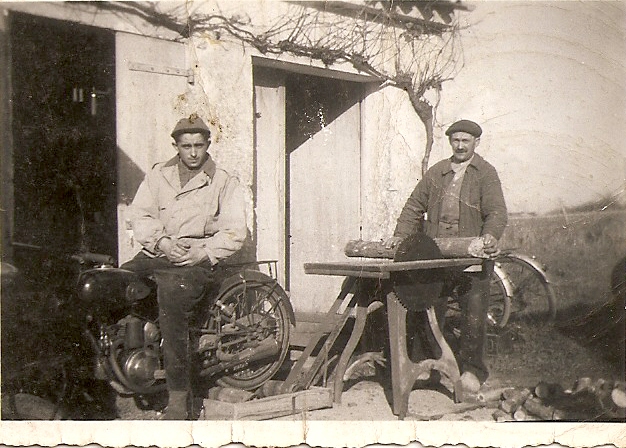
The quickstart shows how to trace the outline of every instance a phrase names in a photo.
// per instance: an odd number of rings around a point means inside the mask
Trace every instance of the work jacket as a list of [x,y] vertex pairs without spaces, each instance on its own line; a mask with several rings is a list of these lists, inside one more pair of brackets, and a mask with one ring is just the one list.
[[168,161],[156,164],[148,173],[139,188],[129,210],[134,239],[150,254],[158,256],[157,244],[160,239],[167,236],[204,249],[213,265],[240,250],[247,235],[244,191],[237,179],[226,172],[216,167],[214,162],[209,158],[202,171],[194,177],[182,188],[179,175],[179,155]]
[[[507,222],[507,212],[500,181],[495,168],[475,153],[465,172],[460,192],[459,213],[459,237],[472,237],[490,234],[500,240]],[[399,237],[404,238],[418,231],[422,231],[432,238],[436,238],[439,227],[439,218],[445,190],[455,177],[451,165],[451,159],[446,159],[439,162],[429,169],[422,180],[420,180],[404,206],[398,219],[394,235]]]

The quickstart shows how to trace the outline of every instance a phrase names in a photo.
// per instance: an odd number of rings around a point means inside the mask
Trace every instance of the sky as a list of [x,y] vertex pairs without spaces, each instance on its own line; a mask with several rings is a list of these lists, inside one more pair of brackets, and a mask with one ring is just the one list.
[[464,64],[455,78],[444,85],[437,117],[440,132],[433,155],[448,156],[450,149],[442,134],[448,124],[460,118],[473,119],[482,125],[484,133],[477,151],[498,169],[511,213],[543,213],[617,196],[622,203],[626,203],[626,15],[626,2],[606,1],[580,2],[567,0],[546,2],[492,1],[471,3],[473,11],[462,15],[461,41],[464,51]]

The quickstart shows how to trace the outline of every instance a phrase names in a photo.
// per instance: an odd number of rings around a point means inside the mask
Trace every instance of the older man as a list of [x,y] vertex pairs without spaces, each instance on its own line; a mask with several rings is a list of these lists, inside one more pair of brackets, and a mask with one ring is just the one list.
[[[386,243],[387,247],[392,248],[409,235],[422,231],[432,238],[459,237],[482,237],[485,253],[495,253],[507,222],[507,211],[499,178],[495,168],[474,152],[480,142],[482,130],[477,123],[467,120],[461,120],[452,124],[446,131],[453,153],[451,158],[440,161],[427,171],[423,179],[419,181],[400,214],[394,234]],[[467,392],[476,393],[488,376],[488,370],[483,360],[483,349],[485,337],[489,290],[490,270],[487,263],[479,272],[464,272],[465,283],[460,300],[463,313],[458,358],[463,388]],[[442,327],[445,316],[445,301],[441,298],[437,306],[437,316]]]
[[143,247],[142,251],[121,267],[154,278],[156,283],[167,385],[169,396],[164,418],[175,420],[188,418],[190,383],[189,337],[189,319],[195,305],[222,280],[221,262],[240,250],[247,235],[244,193],[237,179],[217,167],[207,151],[211,142],[211,132],[202,119],[193,115],[178,122],[171,134],[177,155],[168,161],[156,164],[147,174],[137,192],[130,209],[134,237]]

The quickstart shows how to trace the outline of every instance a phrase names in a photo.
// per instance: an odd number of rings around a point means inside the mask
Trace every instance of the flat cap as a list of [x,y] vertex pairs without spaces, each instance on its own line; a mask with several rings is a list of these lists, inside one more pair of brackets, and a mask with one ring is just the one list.
[[481,136],[482,130],[480,126],[476,123],[472,121],[468,120],[459,120],[451,125],[446,131],[445,134],[449,136],[456,132],[463,132],[468,133],[472,135],[477,138]]
[[201,133],[209,137],[211,134],[210,130],[203,120],[195,114],[191,114],[189,118],[184,118],[179,120],[171,134],[171,135],[175,140],[178,135],[185,133]]

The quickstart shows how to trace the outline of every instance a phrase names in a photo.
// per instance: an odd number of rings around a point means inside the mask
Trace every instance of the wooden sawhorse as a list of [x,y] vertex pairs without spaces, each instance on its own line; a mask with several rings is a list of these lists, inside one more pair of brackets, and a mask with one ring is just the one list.
[[[351,357],[362,335],[366,323],[368,306],[372,301],[363,279],[389,279],[392,272],[442,268],[463,268],[473,265],[481,264],[483,260],[476,258],[455,258],[451,259],[418,260],[405,262],[352,260],[344,262],[306,263],[304,267],[307,274],[345,276],[346,280],[340,292],[327,314],[325,321],[329,323],[323,326],[310,341],[288,376],[283,386],[282,392],[292,392],[309,388],[325,362],[327,356],[354,310],[356,319],[351,335],[342,353],[335,371],[334,388],[334,402],[340,403],[343,389],[344,375]],[[441,358],[423,360],[417,363],[411,361],[407,353],[406,334],[406,319],[407,311],[399,302],[394,293],[388,293],[387,300],[393,397],[393,413],[403,420],[408,412],[408,397],[419,375],[433,369],[438,370],[449,378],[454,385],[455,400],[460,401],[463,394],[460,382],[460,373],[454,354],[442,335],[432,306],[426,310],[430,328],[441,349]],[[309,369],[304,372],[304,365],[320,342],[325,339],[324,344]],[[348,302],[342,314],[338,313],[346,299]],[[352,298],[348,298],[353,291]]]

